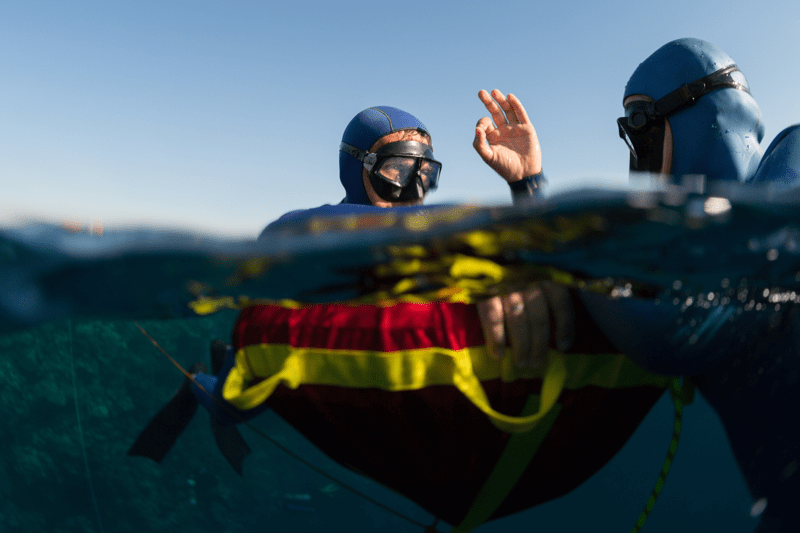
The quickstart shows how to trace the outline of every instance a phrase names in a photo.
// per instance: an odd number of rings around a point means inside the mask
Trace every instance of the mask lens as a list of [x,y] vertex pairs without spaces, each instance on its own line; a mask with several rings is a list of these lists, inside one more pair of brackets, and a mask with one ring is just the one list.
[[408,157],[397,156],[385,159],[376,171],[381,177],[391,182],[399,187],[403,187],[407,184],[413,173],[416,162],[416,158],[412,157]]
[[427,160],[421,160],[419,172],[422,179],[424,188],[427,190],[432,189],[436,189],[438,185],[438,178],[441,170],[441,166],[438,162]]

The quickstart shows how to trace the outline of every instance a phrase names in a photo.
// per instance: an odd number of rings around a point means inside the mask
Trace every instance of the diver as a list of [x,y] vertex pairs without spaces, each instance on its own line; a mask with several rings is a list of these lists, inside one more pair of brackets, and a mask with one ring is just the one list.
[[[345,129],[339,148],[339,174],[346,196],[339,204],[289,212],[267,226],[259,238],[266,238],[286,225],[314,216],[364,212],[381,208],[405,209],[420,205],[430,192],[437,188],[442,166],[433,156],[431,136],[428,129],[419,119],[405,111],[390,106],[378,106],[363,110],[354,117]],[[571,346],[574,336],[574,318],[573,305],[578,305],[565,289],[545,281],[536,288],[487,299],[477,305],[488,350],[499,359],[504,355],[506,344],[510,345],[513,359],[518,366],[542,366],[550,346],[565,350]],[[544,180],[541,151],[535,130],[521,102],[513,95],[506,97],[498,91],[491,93],[495,100],[482,90],[479,97],[492,116],[481,118],[477,125],[474,145],[481,158],[507,182],[515,203],[530,201],[540,195]],[[551,341],[551,320],[553,332]]]
[[[800,458],[800,432],[794,415],[800,407],[800,389],[795,384],[800,373],[800,313],[792,303],[761,312],[744,312],[733,303],[705,306],[621,299],[615,300],[586,293],[581,295],[594,320],[619,349],[648,370],[665,374],[689,376],[722,420],[733,450],[756,505],[752,514],[760,516],[759,532],[800,530],[796,502],[800,500],[800,475],[796,474]],[[630,150],[630,171],[679,176],[703,174],[710,183],[723,181],[796,184],[800,163],[797,127],[789,128],[775,139],[762,163],[761,142],[765,128],[745,76],[730,57],[710,43],[697,39],[678,39],[658,49],[637,68],[626,86],[623,103],[625,115],[617,121],[619,134]]]

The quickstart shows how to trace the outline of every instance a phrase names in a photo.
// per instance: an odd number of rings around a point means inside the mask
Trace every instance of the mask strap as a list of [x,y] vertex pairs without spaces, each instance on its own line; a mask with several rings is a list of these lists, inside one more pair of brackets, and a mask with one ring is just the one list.
[[377,160],[377,156],[373,153],[362,150],[342,141],[340,144],[339,150],[349,154],[356,158],[358,161],[362,162],[365,169],[369,172],[371,171]]
[[749,93],[747,86],[732,79],[729,75],[735,71],[741,72],[735,64],[716,71],[704,77],[689,83],[685,83],[679,87],[658,100],[647,105],[644,112],[648,120],[641,124],[628,122],[635,130],[640,128],[649,121],[666,117],[684,106],[693,104],[701,97],[715,90],[723,88],[733,88]]

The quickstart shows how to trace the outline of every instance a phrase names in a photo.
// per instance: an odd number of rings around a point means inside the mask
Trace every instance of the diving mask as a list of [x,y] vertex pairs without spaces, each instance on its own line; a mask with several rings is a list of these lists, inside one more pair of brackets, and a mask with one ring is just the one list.
[[437,188],[442,164],[433,158],[432,149],[428,145],[415,141],[396,141],[383,146],[374,153],[364,151],[344,142],[340,143],[340,150],[350,154],[361,162],[369,177],[371,185],[381,199],[391,202],[407,202],[421,200],[427,192]]

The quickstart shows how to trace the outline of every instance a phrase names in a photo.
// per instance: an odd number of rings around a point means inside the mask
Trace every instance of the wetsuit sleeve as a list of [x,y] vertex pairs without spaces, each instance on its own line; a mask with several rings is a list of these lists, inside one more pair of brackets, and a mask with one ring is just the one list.
[[724,360],[744,342],[768,331],[769,325],[765,313],[739,313],[733,305],[721,305],[706,307],[691,304],[686,306],[686,301],[658,303],[652,300],[616,299],[593,293],[581,292],[580,296],[593,320],[616,347],[647,370],[668,375],[698,375]]
[[539,173],[531,176],[527,176],[520,180],[509,184],[512,194],[512,198],[515,205],[529,201],[533,199],[541,198],[541,187],[544,181],[544,174],[540,171]]

